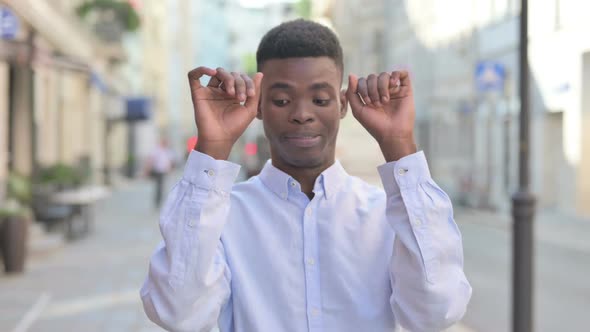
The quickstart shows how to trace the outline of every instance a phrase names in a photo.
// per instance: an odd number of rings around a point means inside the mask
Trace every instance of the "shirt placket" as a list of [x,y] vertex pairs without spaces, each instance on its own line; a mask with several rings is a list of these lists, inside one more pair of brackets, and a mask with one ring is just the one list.
[[304,243],[304,263],[306,287],[306,307],[308,321],[309,331],[322,331],[322,326],[321,292],[320,285],[320,268],[318,258],[318,243],[317,222],[315,206],[313,199],[307,206],[304,211],[303,223]]

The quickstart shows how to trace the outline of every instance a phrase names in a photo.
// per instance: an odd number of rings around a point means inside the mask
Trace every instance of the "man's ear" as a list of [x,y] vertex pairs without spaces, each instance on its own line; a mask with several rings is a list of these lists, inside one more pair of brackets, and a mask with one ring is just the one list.
[[259,100],[257,111],[256,117],[260,120],[262,120],[261,102]]
[[346,90],[341,90],[340,95],[340,99],[341,103],[340,108],[341,106],[340,113],[341,113],[340,118],[343,119],[346,115],[348,108],[348,102],[346,94]]

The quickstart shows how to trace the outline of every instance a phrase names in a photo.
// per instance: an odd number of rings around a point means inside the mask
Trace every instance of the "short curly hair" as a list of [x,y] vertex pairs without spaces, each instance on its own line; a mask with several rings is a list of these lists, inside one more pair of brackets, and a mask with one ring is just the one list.
[[285,22],[268,31],[261,40],[256,53],[257,67],[259,72],[266,60],[277,59],[308,57],[320,57],[325,56],[331,58],[335,63],[342,73],[343,69],[343,54],[341,46],[337,36],[327,27],[312,21],[301,19]]

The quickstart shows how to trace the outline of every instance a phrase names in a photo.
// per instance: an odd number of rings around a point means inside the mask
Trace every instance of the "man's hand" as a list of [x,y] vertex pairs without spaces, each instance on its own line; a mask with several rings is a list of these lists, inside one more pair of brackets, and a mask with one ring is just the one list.
[[354,116],[377,141],[387,162],[398,160],[405,156],[416,152],[416,146],[413,135],[415,114],[415,109],[411,82],[407,71],[395,71],[390,74],[385,72],[378,75],[372,74],[367,77],[358,79],[355,75],[349,75],[349,85],[346,93]]
[[[257,73],[253,80],[245,74],[226,71],[222,68],[213,69],[205,67],[199,67],[187,73],[190,86],[196,124],[198,131],[198,142],[195,150],[207,154],[216,159],[223,160],[227,159],[234,144],[256,116],[260,94],[260,87],[263,73]],[[202,86],[199,80],[204,74],[211,77],[207,86]]]

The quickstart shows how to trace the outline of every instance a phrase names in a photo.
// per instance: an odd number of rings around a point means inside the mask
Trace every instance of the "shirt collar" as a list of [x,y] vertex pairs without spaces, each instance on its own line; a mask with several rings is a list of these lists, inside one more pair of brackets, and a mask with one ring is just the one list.
[[[287,199],[289,192],[290,183],[295,180],[288,174],[275,167],[270,160],[268,160],[259,175],[262,182],[272,191],[280,197],[284,199]],[[327,200],[336,193],[344,183],[345,179],[348,175],[338,160],[334,164],[322,172],[316,181],[316,185],[322,185],[324,195]]]

